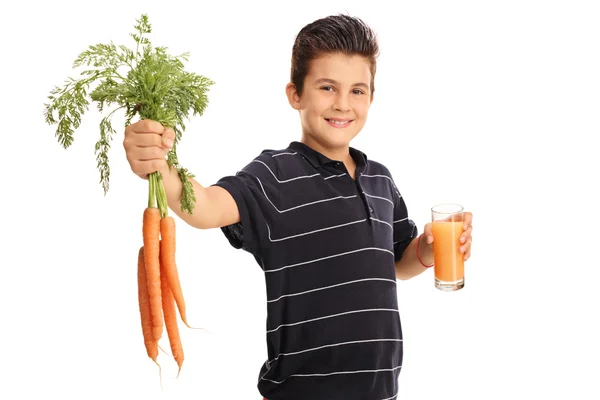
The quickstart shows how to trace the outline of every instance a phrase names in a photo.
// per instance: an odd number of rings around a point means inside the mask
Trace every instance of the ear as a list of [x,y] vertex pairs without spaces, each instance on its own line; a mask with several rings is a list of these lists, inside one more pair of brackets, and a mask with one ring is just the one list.
[[289,104],[296,110],[300,110],[301,109],[300,102],[300,97],[297,92],[296,87],[294,83],[291,82],[286,85],[286,96],[287,94]]

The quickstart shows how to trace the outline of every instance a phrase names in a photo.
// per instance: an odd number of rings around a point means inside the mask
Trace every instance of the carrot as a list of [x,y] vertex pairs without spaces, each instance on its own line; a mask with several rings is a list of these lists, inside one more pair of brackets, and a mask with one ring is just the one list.
[[153,337],[151,309],[150,308],[146,272],[144,260],[144,248],[143,246],[139,248],[138,259],[138,268],[137,272],[138,286],[138,299],[142,330],[143,334],[144,342],[148,356],[157,364],[158,350],[158,341]]
[[[179,376],[184,359],[184,355],[179,331],[174,298],[167,278],[166,277],[166,269],[162,261],[160,265],[161,271],[161,282],[162,304],[165,325],[167,332],[172,354],[179,368],[177,376]],[[163,247],[161,243],[161,250]]]
[[166,215],[161,220],[160,224],[161,244],[160,248],[161,260],[161,268],[164,267],[164,273],[161,269],[161,279],[163,274],[166,276],[170,289],[176,303],[179,313],[184,324],[191,329],[200,329],[209,332],[204,328],[199,328],[190,326],[187,321],[186,312],[186,307],[181,285],[178,274],[178,270],[176,260],[176,232],[175,221],[172,216]]
[[160,248],[161,260],[161,267],[164,267],[164,271],[171,291],[178,308],[182,321],[189,327],[186,316],[186,308],[178,273],[176,262],[176,236],[175,221],[173,217],[167,215],[161,219],[160,224],[161,244]]
[[158,208],[149,206],[144,210],[143,217],[143,227],[142,231],[143,235],[144,259],[145,265],[150,306],[152,318],[152,326],[153,336],[155,340],[159,340],[162,336],[163,322],[161,298],[160,258],[160,222],[161,216]]

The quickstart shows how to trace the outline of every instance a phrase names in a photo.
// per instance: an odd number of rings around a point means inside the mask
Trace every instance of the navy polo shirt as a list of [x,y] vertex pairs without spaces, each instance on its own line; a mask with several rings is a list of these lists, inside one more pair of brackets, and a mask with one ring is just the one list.
[[418,233],[415,225],[408,215],[406,205],[388,169],[380,163],[368,159],[364,153],[351,147],[349,151],[357,166],[354,180],[348,173],[343,163],[329,158],[300,142],[292,142],[285,150],[265,150],[235,175],[223,177],[215,184],[229,191],[237,203],[241,219],[239,223],[221,228],[232,247],[250,252],[264,273],[267,295],[267,312],[266,335],[268,358],[260,369],[257,386],[261,394],[269,400],[392,400],[398,396],[398,377],[402,366],[403,350],[401,324],[398,309],[395,262]]

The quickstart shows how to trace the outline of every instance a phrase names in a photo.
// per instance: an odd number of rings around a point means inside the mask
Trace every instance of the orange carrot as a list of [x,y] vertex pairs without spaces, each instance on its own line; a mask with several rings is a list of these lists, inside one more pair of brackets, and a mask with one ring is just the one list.
[[172,354],[179,368],[177,376],[179,376],[184,359],[184,355],[179,331],[174,297],[169,286],[169,282],[166,278],[166,270],[161,261],[161,282],[162,304],[165,325],[167,332]]
[[144,209],[143,220],[143,227],[142,231],[143,235],[144,257],[150,306],[152,318],[152,324],[153,336],[157,341],[162,337],[163,324],[162,308],[161,299],[160,258],[160,221],[161,217],[159,209],[155,207],[148,207]]
[[150,307],[146,273],[144,261],[144,248],[141,246],[138,254],[138,268],[137,272],[138,284],[138,299],[142,330],[145,345],[148,356],[157,364],[158,348],[158,341],[153,337],[152,326],[152,319]]
[[178,273],[176,262],[176,234],[175,221],[172,216],[166,216],[161,219],[160,224],[161,244],[160,248],[161,260],[161,265],[164,269],[165,274],[174,299],[177,305],[181,318],[185,325],[189,327],[186,316],[186,308]]

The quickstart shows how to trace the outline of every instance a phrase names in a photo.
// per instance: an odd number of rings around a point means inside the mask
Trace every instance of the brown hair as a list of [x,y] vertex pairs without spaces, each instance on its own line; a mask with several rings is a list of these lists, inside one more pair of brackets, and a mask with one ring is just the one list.
[[338,14],[319,19],[303,27],[298,34],[293,45],[291,65],[291,81],[296,87],[297,94],[301,95],[305,78],[308,72],[308,66],[310,61],[319,57],[326,53],[340,53],[348,55],[359,55],[367,58],[370,64],[371,78],[371,93],[374,93],[374,78],[376,70],[376,59],[379,54],[379,49],[376,34],[359,18]]

